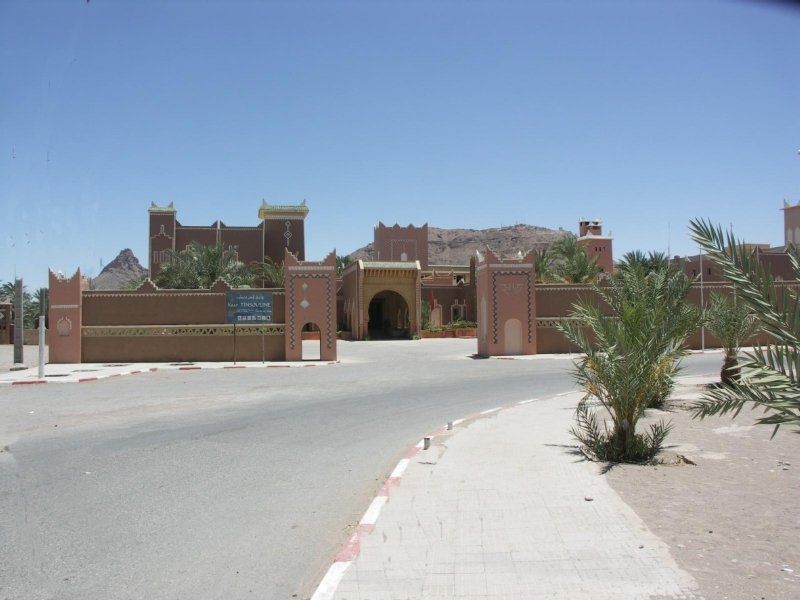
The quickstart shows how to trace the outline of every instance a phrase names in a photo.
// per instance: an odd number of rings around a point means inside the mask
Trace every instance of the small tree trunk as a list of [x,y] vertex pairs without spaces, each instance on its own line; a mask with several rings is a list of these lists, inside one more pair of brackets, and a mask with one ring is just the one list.
[[730,354],[726,352],[723,365],[721,372],[721,381],[723,385],[730,385],[738,382],[740,377],[740,369],[738,365],[737,357],[735,353]]

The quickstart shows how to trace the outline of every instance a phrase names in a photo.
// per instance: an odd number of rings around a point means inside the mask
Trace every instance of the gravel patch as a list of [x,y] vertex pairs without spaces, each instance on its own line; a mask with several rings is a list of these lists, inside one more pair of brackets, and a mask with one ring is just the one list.
[[[701,386],[686,386],[678,390],[666,411],[652,411],[642,424],[661,418],[671,419],[674,425],[662,457],[666,464],[655,466],[618,465],[607,473],[609,482],[655,534],[668,544],[672,555],[680,566],[694,577],[699,586],[699,595],[708,599],[779,599],[800,598],[800,464],[800,435],[783,426],[771,440],[772,427],[754,425],[753,413],[746,408],[734,421],[728,416],[694,420],[688,412],[688,403],[701,395]],[[679,459],[679,455],[696,464]]]

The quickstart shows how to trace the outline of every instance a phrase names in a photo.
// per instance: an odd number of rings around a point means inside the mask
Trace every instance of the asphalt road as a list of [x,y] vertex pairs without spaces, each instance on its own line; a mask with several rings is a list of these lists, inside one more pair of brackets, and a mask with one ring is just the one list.
[[[530,361],[473,360],[474,340],[429,340],[413,342],[340,343],[340,365],[313,368],[159,372],[82,384],[0,388],[0,462],[0,598],[17,599],[282,599],[308,597],[370,500],[404,451],[428,432],[447,421],[504,403],[571,390],[570,360],[538,358]],[[715,373],[721,360],[719,353],[687,358],[685,374]]]

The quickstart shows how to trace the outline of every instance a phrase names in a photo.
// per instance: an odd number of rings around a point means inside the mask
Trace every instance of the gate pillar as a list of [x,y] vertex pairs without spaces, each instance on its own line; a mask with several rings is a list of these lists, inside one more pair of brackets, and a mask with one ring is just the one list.
[[302,360],[302,327],[309,322],[314,324],[320,329],[320,360],[337,361],[336,274],[336,253],[332,251],[322,262],[300,261],[286,249],[284,257],[286,303],[285,312],[285,339],[286,361]]
[[487,248],[485,254],[479,257],[476,270],[478,326],[478,354],[482,356],[527,355],[536,353],[535,270],[534,265],[534,256],[532,252],[521,258],[509,259],[501,259]]
[[71,278],[66,278],[49,270],[49,336],[48,340],[49,354],[48,362],[53,364],[74,363],[81,363],[82,307],[82,279],[79,268]]

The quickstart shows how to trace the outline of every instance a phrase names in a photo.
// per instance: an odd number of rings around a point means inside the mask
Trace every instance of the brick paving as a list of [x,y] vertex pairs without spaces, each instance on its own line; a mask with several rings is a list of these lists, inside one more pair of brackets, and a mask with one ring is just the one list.
[[535,402],[464,424],[415,457],[398,487],[393,490],[372,533],[361,536],[361,552],[345,574],[334,597],[339,600],[570,598],[617,599],[663,597],[693,598],[694,580],[674,563],[665,544],[653,534],[607,483],[596,465],[582,459],[568,433],[578,393]]

